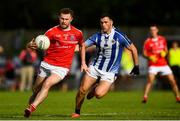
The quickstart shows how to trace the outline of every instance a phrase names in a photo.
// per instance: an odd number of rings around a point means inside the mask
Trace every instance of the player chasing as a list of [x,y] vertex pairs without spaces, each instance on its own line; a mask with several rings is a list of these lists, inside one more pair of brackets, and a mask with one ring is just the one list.
[[[74,54],[75,47],[77,44],[80,46],[81,62],[81,71],[86,70],[84,71],[88,71],[88,69],[85,62],[85,46],[83,42],[83,37],[82,32],[71,25],[71,21],[73,20],[73,12],[71,9],[67,8],[62,8],[64,9],[61,9],[58,15],[59,19],[59,25],[56,26],[48,30],[45,34],[49,39],[50,41],[50,47],[46,50],[46,54],[44,57],[43,61],[41,61],[41,64],[39,69],[39,73],[36,79],[35,83],[33,87],[33,93],[31,97],[29,99],[29,106],[25,109],[24,114],[25,117],[30,117],[31,113],[35,111],[38,105],[42,103],[46,98],[48,96],[48,92],[51,87],[61,81],[67,74],[71,65],[73,56]],[[32,49],[36,50],[37,46],[33,39],[27,46]]]
[[[133,43],[127,38],[128,37],[121,32],[120,32],[114,27],[113,26],[113,21],[110,15],[106,14],[105,14],[101,16],[100,20],[101,32],[98,32],[93,35],[88,39],[86,41],[84,46],[89,47],[95,45],[98,50],[97,56],[91,63],[89,67],[89,72],[86,72],[85,76],[84,76],[80,87],[76,97],[75,111],[71,116],[72,118],[76,118],[80,117],[80,111],[86,95],[88,91],[87,99],[91,99],[95,96],[98,100],[107,94],[112,84],[116,78],[116,74],[117,74],[119,70],[122,53],[124,47],[131,51],[134,62],[134,67],[130,73],[131,74],[135,75],[139,75],[138,56],[137,50]],[[97,84],[96,80],[98,79],[100,80]]]
[[176,98],[176,101],[179,102],[180,102],[180,100],[179,91],[173,74],[169,66],[168,66],[166,58],[165,58],[168,52],[167,47],[166,39],[162,36],[158,35],[158,29],[156,25],[152,25],[151,27],[150,25],[150,31],[151,37],[147,38],[147,39],[144,44],[144,48],[143,52],[144,56],[148,59],[148,78],[147,83],[145,87],[144,96],[142,102],[145,103],[147,102],[148,97],[148,93],[149,93],[156,75],[159,73],[163,76],[167,78],[169,81],[171,85]]

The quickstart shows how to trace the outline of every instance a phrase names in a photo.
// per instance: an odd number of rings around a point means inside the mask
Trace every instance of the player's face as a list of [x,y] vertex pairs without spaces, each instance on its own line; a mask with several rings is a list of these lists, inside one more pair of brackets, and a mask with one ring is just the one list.
[[111,31],[113,25],[113,21],[108,17],[105,17],[100,19],[100,23],[101,29],[103,33],[108,33],[108,35]]
[[73,19],[71,15],[72,14],[63,14],[61,13],[59,17],[59,22],[62,29],[66,29],[70,26],[71,22]]
[[178,48],[178,43],[177,42],[173,42],[172,47],[174,48]]
[[158,28],[155,26],[151,26],[150,28],[150,32],[152,37],[157,37],[158,35]]

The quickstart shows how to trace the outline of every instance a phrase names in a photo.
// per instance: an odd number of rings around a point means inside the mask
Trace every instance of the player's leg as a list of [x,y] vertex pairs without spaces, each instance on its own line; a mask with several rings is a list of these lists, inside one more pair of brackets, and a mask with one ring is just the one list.
[[40,90],[45,79],[45,77],[37,76],[36,81],[35,79],[35,84],[33,86],[33,93],[29,99],[29,106],[25,109],[24,114],[25,117],[29,117],[31,113],[32,112],[36,110],[35,106],[32,105],[32,101],[33,103],[37,95]]
[[95,96],[98,100],[99,99],[106,95],[110,89],[112,85],[112,82],[106,81],[100,81],[98,85],[95,89]]
[[58,83],[62,78],[57,74],[52,73],[43,83],[41,88],[37,94],[34,100],[30,105],[29,108],[26,109],[25,112],[24,116],[27,117],[28,117],[32,114],[31,113],[35,111],[37,106],[44,101],[48,94],[49,89],[54,85]]
[[33,103],[31,104],[36,107],[41,103],[44,101],[48,94],[49,89],[54,85],[56,84],[61,80],[63,79],[57,74],[53,73],[43,82],[43,83],[41,88],[36,97]]
[[62,78],[57,74],[54,74],[54,73],[50,75],[43,83],[41,88],[37,94],[34,100],[30,105],[25,111],[25,112],[24,116],[27,117],[28,117],[32,114],[31,113],[35,111],[37,106],[44,101],[48,94],[49,89],[54,85],[58,83]]
[[36,78],[35,82],[32,88],[33,92],[33,93],[29,100],[29,105],[33,103],[31,102],[35,102],[34,101],[36,97],[36,96],[40,90],[42,86],[43,83],[48,75],[50,75],[50,71],[49,71],[41,66],[40,65],[39,71],[37,72],[39,72],[37,77]]
[[100,76],[96,81],[91,87],[86,97],[88,100],[92,99],[95,95],[95,90],[98,85],[98,84],[100,80]]
[[179,102],[180,102],[180,98],[178,86],[177,87],[176,81],[173,74],[169,74],[165,76],[168,78],[168,79],[170,83],[176,98],[176,101]]
[[84,76],[82,81],[78,92],[76,96],[75,112],[75,113],[72,114],[72,118],[76,118],[80,117],[80,113],[81,107],[84,101],[85,95],[86,95],[88,91],[91,87],[96,81],[96,78],[94,78],[88,75],[88,74],[84,74],[86,75]]
[[[45,68],[41,66],[40,69],[38,78],[42,79],[43,80],[39,81],[41,83],[35,83],[36,87],[34,89],[35,98],[31,101],[30,107],[32,107],[29,109],[33,108],[31,109],[33,110],[25,110],[25,115],[23,116],[27,117],[31,116],[30,115],[36,108],[41,102],[43,102],[46,97],[47,97],[49,89],[54,85],[60,81],[67,75],[68,69],[60,67],[54,66],[47,64],[45,62],[41,62],[43,63],[41,64],[45,66]],[[48,75],[48,78],[45,79],[45,77],[47,77]]]
[[32,104],[30,103],[34,102],[34,100],[36,96],[40,90],[45,79],[45,77],[37,76],[34,84],[32,88],[33,92],[33,93],[29,100],[29,104]]
[[149,73],[148,76],[147,82],[145,88],[143,100],[142,102],[145,103],[147,102],[148,95],[151,89],[153,82],[155,78],[155,74],[151,73]]

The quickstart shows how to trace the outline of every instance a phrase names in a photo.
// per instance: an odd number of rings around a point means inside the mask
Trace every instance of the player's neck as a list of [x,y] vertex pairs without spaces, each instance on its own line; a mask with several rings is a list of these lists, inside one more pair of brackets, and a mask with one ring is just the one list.
[[71,26],[66,27],[68,28],[60,28],[64,31],[68,31],[71,30]]
[[110,29],[106,32],[103,33],[109,35],[113,30],[113,28]]
[[157,39],[158,37],[158,35],[154,35],[153,37],[152,35],[152,39]]

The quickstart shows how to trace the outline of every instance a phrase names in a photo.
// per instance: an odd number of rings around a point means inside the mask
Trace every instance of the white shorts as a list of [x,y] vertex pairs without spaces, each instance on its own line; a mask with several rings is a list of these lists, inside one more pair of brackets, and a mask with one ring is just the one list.
[[69,70],[69,69],[57,66],[55,66],[51,65],[46,62],[42,61],[40,67],[38,75],[42,77],[46,77],[50,75],[52,73],[54,73],[58,75],[63,79],[67,74]]
[[100,77],[100,81],[106,81],[112,83],[115,81],[116,77],[114,73],[110,72],[105,72],[94,67],[95,66],[90,65],[89,70],[90,68],[90,73],[88,72],[87,74],[92,77],[96,79],[99,77]]
[[167,65],[165,66],[157,66],[159,67],[155,66],[150,66],[148,70],[149,73],[155,74],[160,73],[160,75],[165,75],[172,74],[172,72],[169,66]]

